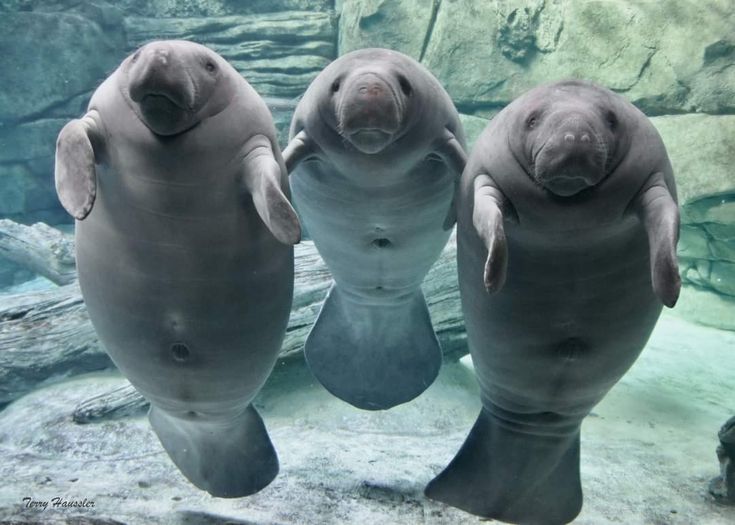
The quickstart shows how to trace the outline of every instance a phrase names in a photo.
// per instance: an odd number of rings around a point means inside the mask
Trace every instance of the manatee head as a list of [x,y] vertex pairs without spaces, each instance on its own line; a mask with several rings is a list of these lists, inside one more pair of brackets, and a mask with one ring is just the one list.
[[367,154],[374,154],[382,151],[399,137],[405,129],[407,120],[414,107],[415,88],[410,79],[412,72],[406,69],[405,58],[396,53],[383,50],[362,50],[342,58],[331,70],[328,81],[322,87],[322,115],[348,143],[361,152]]
[[125,60],[121,67],[123,78],[121,90],[135,112],[146,126],[158,135],[174,135],[190,129],[205,118],[222,110],[230,100],[224,93],[221,85],[229,67],[223,59],[206,47],[189,41],[156,41],[143,46]]
[[509,145],[515,157],[538,184],[553,194],[562,197],[570,197],[599,184],[617,165],[628,147],[625,118],[617,95],[603,88],[582,81],[567,81],[534,89],[520,99],[509,135]]

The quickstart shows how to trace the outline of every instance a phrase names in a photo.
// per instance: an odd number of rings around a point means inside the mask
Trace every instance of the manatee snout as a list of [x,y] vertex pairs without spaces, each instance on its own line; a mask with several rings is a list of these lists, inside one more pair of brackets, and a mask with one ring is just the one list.
[[[205,51],[193,50],[186,46],[176,45],[176,42],[153,42],[141,48],[129,59],[127,73],[128,91],[131,101],[138,106],[143,121],[153,132],[162,135],[173,135],[189,129],[198,122],[197,113],[206,103],[216,84],[218,67],[216,61],[207,55]],[[198,52],[198,56],[191,56]]]
[[561,196],[570,196],[597,184],[604,178],[608,154],[607,142],[597,130],[593,120],[583,115],[568,115],[563,118],[550,120],[547,125],[546,137],[536,156],[534,164],[535,176],[539,183],[554,194]]
[[142,105],[148,97],[162,97],[181,109],[192,110],[195,102],[195,87],[181,60],[170,46],[160,42],[160,44],[146,46],[133,55],[129,75],[130,81],[129,90],[131,99]]
[[337,117],[339,129],[342,135],[360,151],[370,154],[379,152],[391,142],[400,127],[403,115],[403,102],[390,82],[379,75],[372,73],[364,73],[348,79],[341,88],[342,93],[337,105]]

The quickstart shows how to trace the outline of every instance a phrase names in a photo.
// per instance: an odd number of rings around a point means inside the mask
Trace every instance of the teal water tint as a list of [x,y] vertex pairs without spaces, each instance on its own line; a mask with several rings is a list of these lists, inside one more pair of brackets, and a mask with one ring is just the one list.
[[[622,94],[649,116],[666,144],[677,180],[682,223],[678,253],[683,286],[678,306],[663,317],[642,357],[584,424],[581,464],[587,503],[577,523],[729,523],[735,521],[733,511],[714,505],[707,494],[707,483],[717,472],[716,431],[735,411],[735,177],[735,19],[730,0],[607,1],[515,0],[159,0],[148,1],[2,0],[0,6],[0,407],[0,447],[10,460],[0,464],[0,473],[11,489],[0,491],[0,520],[15,516],[25,495],[39,497],[65,493],[96,497],[100,506],[93,515],[137,522],[150,510],[152,523],[206,519],[199,512],[258,522],[305,523],[326,515],[325,523],[477,523],[476,519],[423,500],[420,489],[455,453],[478,409],[473,377],[461,364],[448,365],[425,397],[389,413],[365,415],[334,402],[310,379],[298,357],[282,362],[260,398],[265,419],[273,422],[275,444],[284,451],[284,470],[270,491],[232,505],[211,501],[187,486],[164,458],[144,421],[135,418],[89,427],[72,426],[68,417],[76,404],[121,382],[120,378],[93,379],[83,373],[112,368],[89,326],[75,285],[60,286],[40,274],[23,242],[37,242],[33,230],[17,230],[12,224],[30,225],[41,221],[70,234],[74,226],[56,198],[53,180],[55,139],[63,124],[84,114],[91,94],[127,55],[153,39],[190,39],[211,47],[227,59],[265,99],[273,115],[281,147],[286,146],[293,107],[313,78],[336,57],[355,49],[374,46],[394,48],[419,60],[440,80],[455,101],[471,144],[499,109],[538,83],[572,77],[593,80]],[[296,298],[284,352],[296,357],[329,284],[328,272],[308,240],[297,248]],[[466,353],[451,245],[425,282],[424,290],[440,340],[453,357]],[[132,431],[134,445],[115,437]],[[26,508],[22,519],[39,519]],[[144,484],[161,488],[155,497]],[[54,258],[54,245],[43,256]]]

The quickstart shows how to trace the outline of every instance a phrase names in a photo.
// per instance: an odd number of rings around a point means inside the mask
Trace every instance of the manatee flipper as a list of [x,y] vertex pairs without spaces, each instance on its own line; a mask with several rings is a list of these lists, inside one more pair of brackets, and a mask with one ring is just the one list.
[[284,244],[290,245],[297,244],[301,238],[301,229],[297,214],[283,191],[281,185],[281,168],[274,156],[270,141],[264,135],[258,135],[247,142],[245,150],[243,182],[251,196],[256,209],[263,222],[276,239]]
[[676,250],[679,232],[679,209],[666,183],[662,173],[658,172],[651,176],[636,197],[633,203],[633,207],[645,228],[648,237],[650,254],[651,276],[654,292],[664,305],[670,308],[676,304],[680,292],[681,280],[679,273]]
[[[579,421],[570,424],[551,413],[497,416],[483,409],[465,442],[453,460],[425,489],[426,496],[476,515],[511,523],[534,524],[561,524],[571,522],[582,508],[582,493],[579,468],[580,438]],[[554,430],[545,429],[546,425],[530,423],[535,416],[542,423],[550,423]]]
[[319,156],[320,150],[314,141],[308,136],[306,132],[302,130],[293,137],[283,152],[284,163],[289,174],[303,161],[311,157]]
[[96,196],[97,185],[95,167],[95,154],[93,145],[95,141],[97,112],[92,110],[81,119],[72,120],[63,127],[57,139],[55,158],[55,186],[60,201],[65,210],[77,220],[84,220],[92,210]]
[[456,210],[460,178],[466,164],[467,159],[467,155],[462,145],[456,137],[450,130],[445,128],[444,133],[437,146],[435,152],[456,176],[454,187],[454,193],[451,204],[443,223],[443,229],[446,231],[451,229],[456,222],[457,215]]
[[222,418],[214,420],[194,416],[190,418],[176,417],[163,410],[152,405],[149,414],[149,420],[164,448],[172,460],[180,470],[194,485],[216,497],[231,498],[246,496],[257,492],[269,484],[277,475],[279,468],[278,458],[260,416],[251,404],[241,415],[234,418]]
[[504,285],[507,272],[508,256],[506,239],[503,224],[504,217],[503,208],[507,206],[507,200],[488,175],[480,174],[474,180],[474,194],[473,225],[488,251],[488,255],[484,271],[484,285],[489,294],[499,291]]
[[311,371],[327,390],[337,397],[361,409],[372,410],[387,409],[413,399],[430,386],[438,374],[442,359],[442,353],[433,329],[425,299],[420,289],[401,301],[376,304],[352,296],[333,284],[305,344],[305,356]]

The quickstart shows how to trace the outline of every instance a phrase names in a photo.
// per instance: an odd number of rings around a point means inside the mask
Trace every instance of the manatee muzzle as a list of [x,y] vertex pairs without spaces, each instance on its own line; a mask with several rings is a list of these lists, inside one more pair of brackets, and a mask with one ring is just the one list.
[[400,127],[402,112],[402,103],[390,83],[374,73],[365,73],[345,83],[342,95],[337,107],[338,127],[341,134],[359,150],[365,153],[377,153],[386,147],[393,139]]

